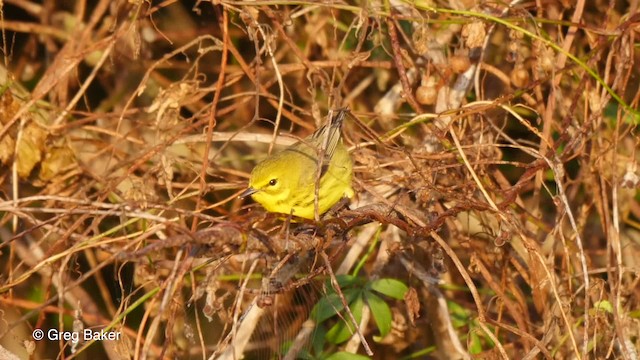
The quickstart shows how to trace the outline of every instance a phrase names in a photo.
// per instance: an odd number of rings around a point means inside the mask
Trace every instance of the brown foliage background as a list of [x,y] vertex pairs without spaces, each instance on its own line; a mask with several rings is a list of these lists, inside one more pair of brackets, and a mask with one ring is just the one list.
[[[0,355],[21,358],[93,356],[115,358],[258,358],[300,356],[307,350],[317,358],[358,358],[350,352],[377,358],[638,358],[640,220],[638,164],[640,21],[637,1],[520,3],[432,2],[345,2],[217,1],[213,2],[42,1],[7,0],[1,4],[2,50],[0,118],[0,267]],[[260,206],[239,198],[253,164],[325,123],[328,110],[349,106],[351,114],[342,131],[354,159],[356,199],[315,223],[297,223],[265,212]],[[85,329],[118,331],[122,337],[113,341],[33,340],[33,329],[72,331]],[[349,301],[352,310],[320,323],[309,316],[314,305],[334,296],[334,309]],[[338,323],[353,330],[346,341],[329,340],[322,332]],[[385,279],[400,280],[401,297],[374,290]]]

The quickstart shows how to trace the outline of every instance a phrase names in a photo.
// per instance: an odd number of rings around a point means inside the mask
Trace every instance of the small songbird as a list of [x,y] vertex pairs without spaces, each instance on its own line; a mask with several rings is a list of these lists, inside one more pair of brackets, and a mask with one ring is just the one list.
[[328,123],[316,130],[313,134],[277,153],[273,154],[255,166],[251,173],[249,186],[239,197],[250,196],[268,211],[314,220],[316,212],[316,195],[318,196],[317,207],[318,216],[323,214],[344,197],[351,198],[354,194],[352,187],[352,161],[348,152],[341,139],[341,127],[348,110],[341,109],[333,111]]

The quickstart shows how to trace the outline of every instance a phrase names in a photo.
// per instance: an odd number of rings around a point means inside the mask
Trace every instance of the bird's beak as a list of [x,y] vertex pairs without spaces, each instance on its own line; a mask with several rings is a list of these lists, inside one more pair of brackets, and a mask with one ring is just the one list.
[[245,198],[257,192],[258,192],[258,190],[251,187],[249,187],[239,195],[239,198]]

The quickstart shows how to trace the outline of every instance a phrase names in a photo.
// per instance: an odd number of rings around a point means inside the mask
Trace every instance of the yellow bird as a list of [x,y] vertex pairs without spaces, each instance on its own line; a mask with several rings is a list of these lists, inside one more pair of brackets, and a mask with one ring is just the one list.
[[308,219],[314,219],[316,211],[316,193],[318,197],[317,206],[318,215],[323,214],[344,197],[351,198],[354,193],[352,187],[352,162],[349,154],[341,139],[341,125],[348,110],[344,109],[334,110],[334,115],[330,119],[329,123],[316,130],[312,135],[288,147],[282,151],[271,155],[255,166],[251,173],[249,186],[239,197],[250,196],[264,207],[267,211],[286,214]]

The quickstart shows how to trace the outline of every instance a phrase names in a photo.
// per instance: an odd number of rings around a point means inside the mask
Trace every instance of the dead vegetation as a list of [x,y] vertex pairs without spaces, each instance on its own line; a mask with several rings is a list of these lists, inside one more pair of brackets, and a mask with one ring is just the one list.
[[[639,281],[640,221],[638,162],[640,19],[637,1],[520,3],[428,2],[227,2],[43,1],[8,0],[0,4],[3,58],[0,107],[0,267],[0,357],[37,358],[87,357],[108,358],[294,358],[327,359],[391,358],[638,359],[640,291]],[[239,197],[253,165],[272,151],[314,131],[330,109],[351,108],[343,133],[354,159],[356,199],[332,211],[319,222],[292,222]],[[80,332],[85,329],[119,332],[120,339],[92,341],[34,340],[34,329]]]

